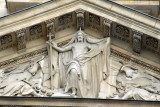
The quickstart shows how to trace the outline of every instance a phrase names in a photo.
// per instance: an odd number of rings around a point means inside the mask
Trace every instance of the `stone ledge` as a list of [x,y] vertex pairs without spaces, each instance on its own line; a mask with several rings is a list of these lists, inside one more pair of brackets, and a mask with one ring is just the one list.
[[158,107],[160,106],[160,102],[152,101],[129,100],[125,100],[107,99],[99,99],[81,98],[65,98],[47,97],[0,97],[0,103],[1,105],[5,105],[26,106],[26,105],[29,106],[47,106],[87,106],[100,107],[104,107],[108,106],[111,107],[115,107],[119,105],[125,107],[136,107],[134,106],[143,107]]

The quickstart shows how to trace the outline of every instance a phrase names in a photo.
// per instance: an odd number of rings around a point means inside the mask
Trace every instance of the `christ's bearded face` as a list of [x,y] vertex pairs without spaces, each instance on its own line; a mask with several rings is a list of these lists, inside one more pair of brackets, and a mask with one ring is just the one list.
[[78,33],[78,34],[77,38],[78,42],[83,42],[83,40],[84,38],[82,33]]

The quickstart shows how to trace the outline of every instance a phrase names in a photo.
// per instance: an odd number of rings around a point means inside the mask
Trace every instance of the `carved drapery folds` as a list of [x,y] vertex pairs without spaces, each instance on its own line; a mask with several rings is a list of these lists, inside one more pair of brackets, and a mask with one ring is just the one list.
[[26,49],[26,45],[25,34],[25,29],[21,29],[21,30],[16,31],[16,33],[18,44],[18,51],[21,52],[25,50]]
[[80,9],[76,11],[77,21],[77,29],[82,28],[80,29],[84,29],[84,13],[85,11],[81,9]]
[[103,25],[104,23],[104,27],[103,34],[104,32],[104,37],[108,37],[111,36],[111,31],[112,21],[108,19],[104,18]]
[[55,19],[52,19],[45,21],[47,29],[47,34],[48,38],[50,35],[52,40],[55,36],[54,33],[55,33],[55,29],[54,25]]
[[143,33],[139,32],[140,31],[133,30],[133,51],[137,53],[140,53],[141,49],[141,42],[142,38],[141,40]]

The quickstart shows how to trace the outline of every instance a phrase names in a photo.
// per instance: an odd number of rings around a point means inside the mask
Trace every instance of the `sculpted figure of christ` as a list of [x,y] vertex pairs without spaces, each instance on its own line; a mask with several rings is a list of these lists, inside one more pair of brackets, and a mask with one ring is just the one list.
[[[101,78],[106,79],[108,70],[107,69],[107,64],[102,67],[101,67],[95,71],[92,70],[92,65],[91,63],[96,64],[98,66],[97,64],[104,63],[102,62],[101,61],[103,56],[103,60],[106,60],[103,62],[108,62],[106,61],[107,59],[107,52],[106,50],[109,43],[107,42],[108,38],[102,39],[95,39],[87,38],[85,33],[83,31],[79,30],[69,43],[65,46],[63,47],[58,47],[57,44],[53,41],[49,43],[49,42],[47,43],[53,47],[53,49],[54,49],[60,53],[64,53],[70,51],[72,52],[72,58],[64,65],[67,66],[66,73],[65,91],[66,93],[70,91],[72,92],[72,95],[77,95],[77,93],[81,93],[78,95],[83,97],[84,92],[85,93],[89,93],[87,92],[92,88],[86,84],[91,84],[89,83],[94,81],[88,80],[90,78],[94,79]],[[100,75],[102,77],[96,77],[96,72],[101,72]],[[91,67],[90,68],[84,67],[86,64],[91,65]],[[104,55],[98,56],[102,54],[106,54],[104,58]],[[96,60],[97,58],[98,60],[98,62],[96,62]],[[101,84],[98,82],[97,80],[97,84]],[[88,75],[92,73],[92,77],[91,75]],[[95,57],[96,59],[94,59]],[[99,76],[98,74],[97,76]]]

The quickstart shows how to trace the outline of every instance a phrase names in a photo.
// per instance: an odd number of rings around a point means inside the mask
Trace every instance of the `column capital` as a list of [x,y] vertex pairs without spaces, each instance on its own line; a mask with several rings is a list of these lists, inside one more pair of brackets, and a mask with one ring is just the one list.
[[26,29],[24,28],[19,30],[18,30],[15,32],[17,37],[20,37],[25,35]]
[[108,19],[104,18],[103,19],[103,24],[109,26],[111,26],[112,21]]

